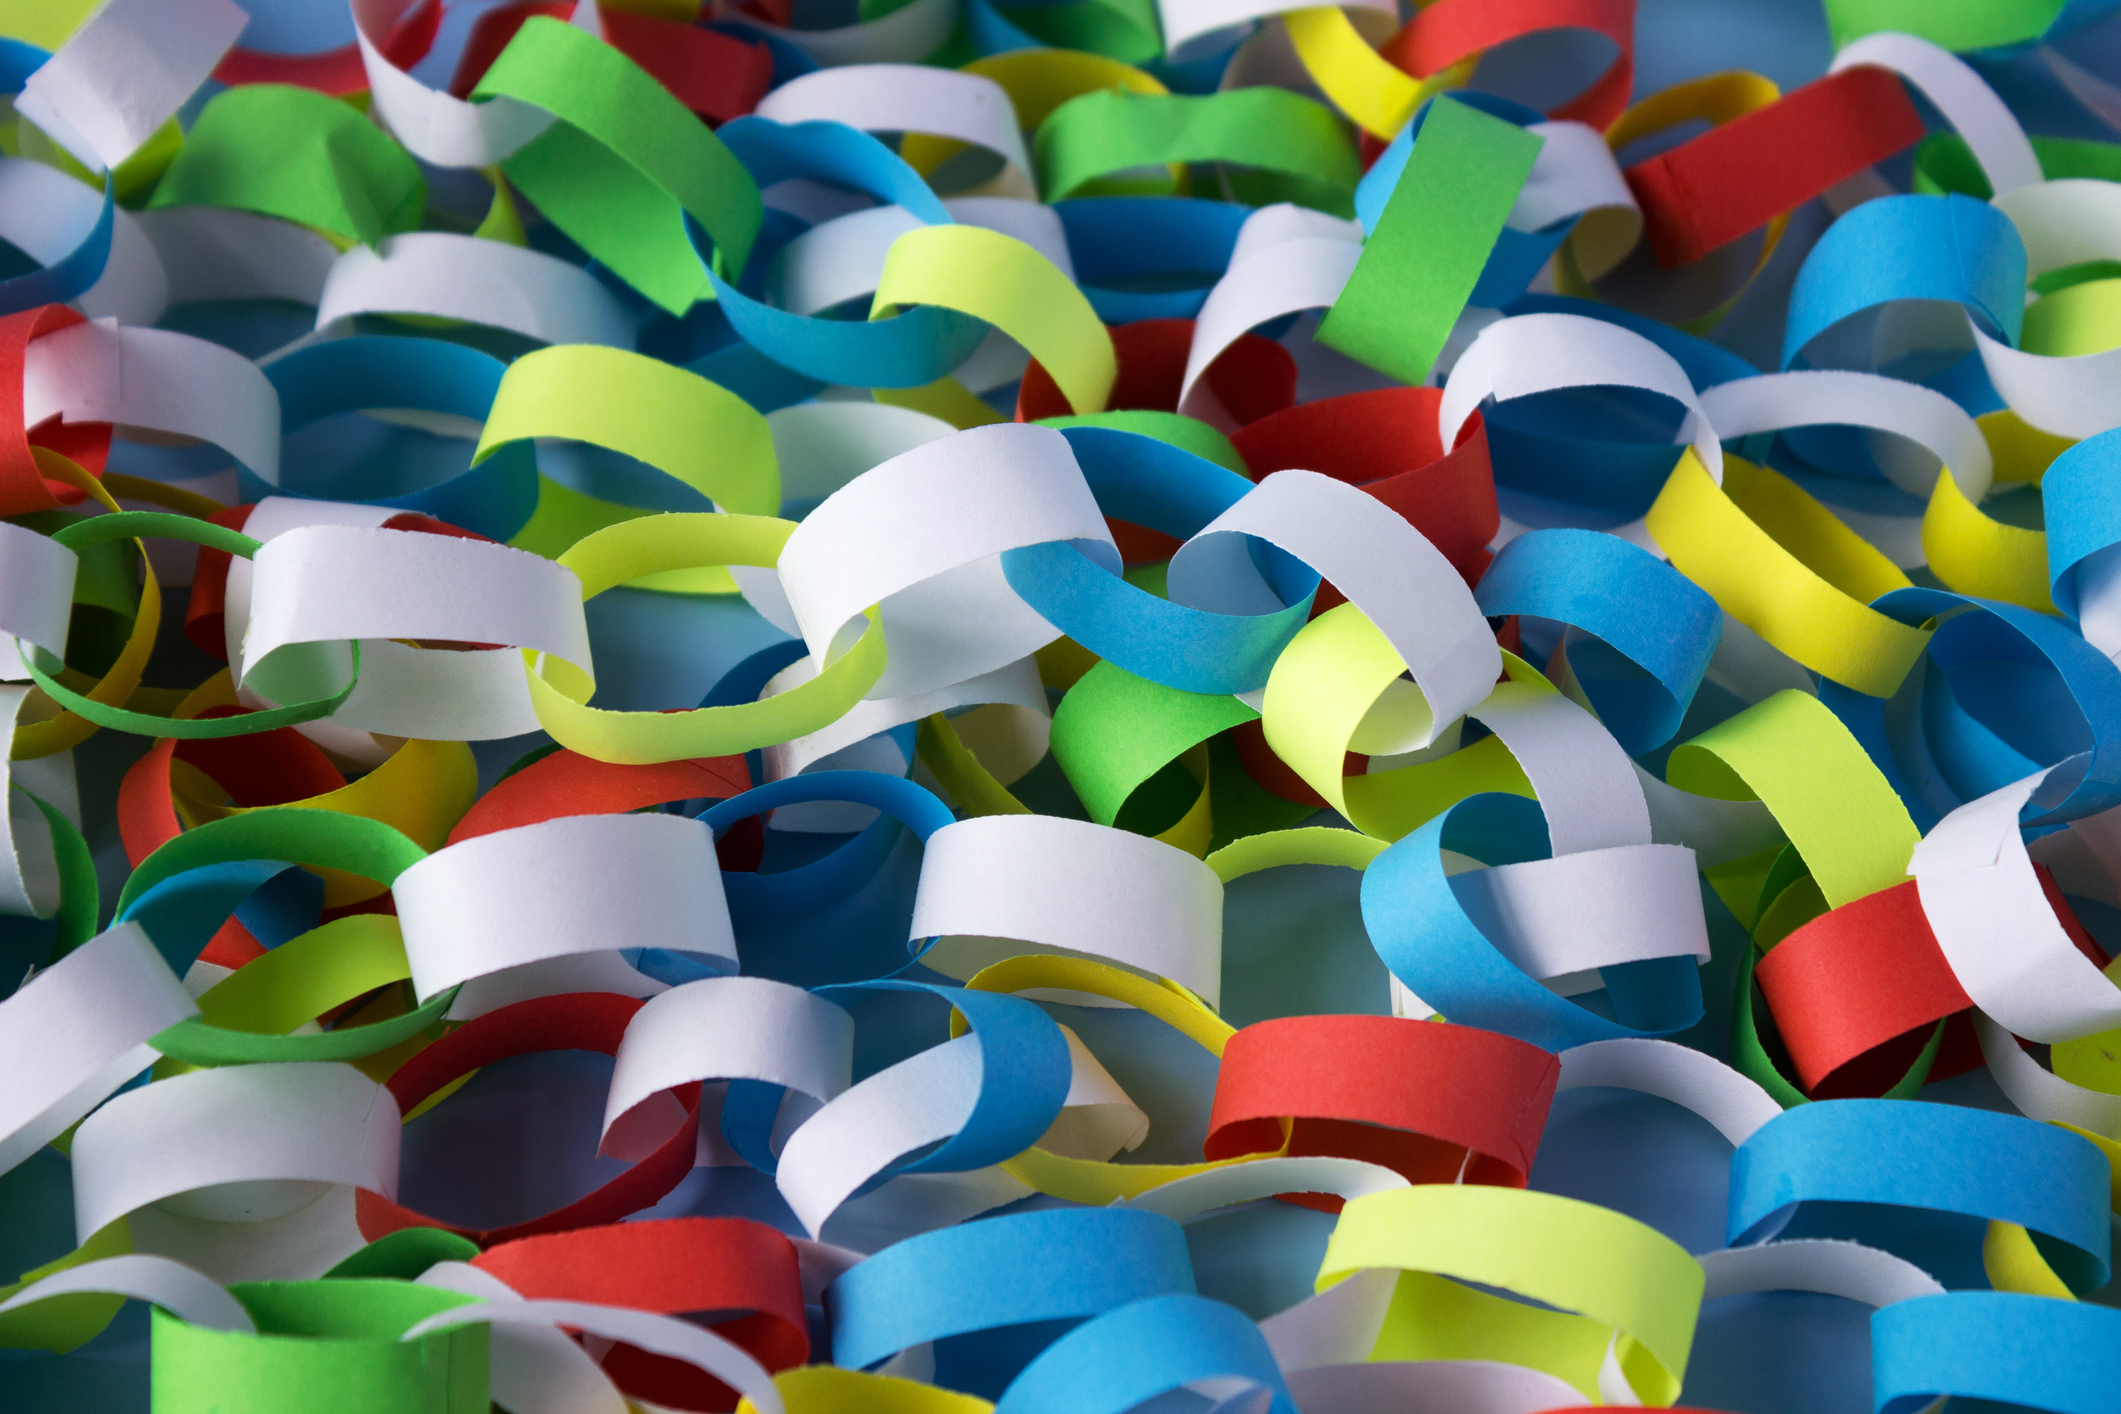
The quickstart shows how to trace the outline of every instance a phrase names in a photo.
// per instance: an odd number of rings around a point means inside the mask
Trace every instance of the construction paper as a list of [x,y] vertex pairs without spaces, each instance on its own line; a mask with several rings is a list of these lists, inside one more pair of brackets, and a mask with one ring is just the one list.
[[988,1414],[1036,1411],[1910,1411],[1935,1401],[2107,1411],[2115,1161],[2121,1158],[2121,529],[2108,439],[2121,430],[2121,94],[2101,0],[1669,7],[1621,0],[1443,0],[1409,9],[1231,0],[508,1],[0,0],[0,569],[0,1253],[0,1408]]

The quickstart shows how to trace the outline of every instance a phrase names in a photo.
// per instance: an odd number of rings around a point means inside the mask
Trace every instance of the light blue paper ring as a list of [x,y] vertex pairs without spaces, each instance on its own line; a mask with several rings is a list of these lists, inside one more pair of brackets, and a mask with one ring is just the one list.
[[[1280,551],[1265,557],[1272,588],[1284,607],[1259,614],[1219,613],[1171,602],[1127,582],[1066,541],[1005,551],[1001,564],[1013,590],[1053,625],[1092,652],[1141,677],[1189,692],[1229,694],[1262,688],[1276,658],[1307,619],[1319,577]],[[1245,478],[1157,439],[1109,428],[1063,428],[1102,512],[1182,538],[1191,537],[1253,488]]]
[[1150,1400],[1198,1381],[1240,1379],[1271,1393],[1266,1414],[1298,1414],[1273,1353],[1257,1325],[1242,1312],[1222,1302],[1195,1295],[1170,1295],[1137,1301],[1090,1320],[1048,1346],[1003,1392],[994,1414],[1125,1414]]
[[[1183,197],[1089,197],[1058,202],[1052,208],[1061,218],[1080,287],[1101,320],[1112,325],[1153,318],[1194,318],[1229,263],[1238,234],[1251,209],[1234,203]],[[1185,288],[1170,288],[1183,280]]]
[[2090,569],[2106,567],[2121,550],[2121,484],[2121,427],[2086,438],[2063,452],[2049,465],[2040,483],[2043,504],[2052,599],[2060,611],[2073,620],[2081,616],[2079,577]]
[[[915,1345],[937,1341],[936,1383],[994,1397],[1020,1368],[1071,1324],[1149,1298],[1195,1293],[1193,1273],[1183,1228],[1163,1215],[1122,1208],[1085,1208],[1012,1213],[925,1233],[886,1248],[841,1275],[826,1290],[824,1304],[832,1325],[832,1359],[844,1367],[865,1368]],[[992,1337],[946,1351],[952,1339],[991,1333]]]
[[1967,1291],[1918,1297],[1881,1307],[1870,1318],[1875,1414],[1914,1414],[1940,1396],[1950,1396],[1955,1411],[1978,1399],[1987,1407],[2047,1411],[2051,1414],[2116,1414],[2121,1404],[2114,1377],[2114,1354],[2121,1349],[2121,1310],[2027,1294]]
[[1597,637],[1567,647],[1570,667],[1604,724],[1630,755],[1645,755],[1676,734],[1722,635],[1722,612],[1711,597],[1655,556],[1616,536],[1576,529],[1545,529],[1521,535],[1504,546],[1477,586],[1475,596],[1483,614],[1494,617],[1521,613],[1562,622]]
[[[1923,587],[1883,594],[1872,607],[1911,626],[1965,608],[1941,624],[1929,642],[1920,684],[1904,688],[1882,707],[1901,769],[1915,774],[1922,757],[1907,744],[1918,720],[1925,754],[1961,801],[1986,795],[2043,767],[2077,759],[2073,780],[2057,778],[2022,818],[2026,825],[2058,824],[2121,805],[2121,672],[2106,656],[2052,618],[2022,607]],[[2062,785],[2068,788],[2059,800],[2044,797]]]
[[2015,347],[2023,324],[2027,258],[2023,242],[2011,220],[1995,207],[1964,196],[1898,195],[1867,202],[1836,219],[1807,256],[1793,287],[1786,318],[1782,368],[1797,366],[1804,347],[1831,326],[1858,313],[1899,300],[1945,301],[1962,305],[1989,335]]
[[[490,355],[459,344],[423,338],[380,336],[327,341],[300,350],[268,365],[264,370],[280,398],[283,435],[332,414],[374,408],[399,408],[445,413],[480,422],[486,419],[506,366]],[[283,464],[279,485],[268,484],[247,468],[237,468],[243,495],[248,501],[276,495],[358,502],[417,511],[504,542],[528,522],[538,499],[537,467],[530,441],[505,444],[468,469],[436,485],[408,493],[369,485],[317,485],[309,468],[294,470]]]
[[1597,1040],[1666,1035],[1693,1025],[1704,1012],[1697,963],[1691,955],[1652,959],[1601,968],[1612,1021],[1548,990],[1505,957],[1467,915],[1444,871],[1441,850],[1450,849],[1494,866],[1550,857],[1545,820],[1538,803],[1515,795],[1486,793],[1467,798],[1392,845],[1363,874],[1360,890],[1362,916],[1373,945],[1389,970],[1428,1004],[1453,1022],[1499,1031],[1555,1052]]
[[[835,319],[798,315],[774,307],[739,290],[715,267],[706,233],[688,218],[687,229],[705,265],[724,315],[742,340],[776,365],[824,382],[869,387],[917,387],[936,381],[968,358],[986,336],[989,325],[966,314],[933,306],[920,306],[884,320]],[[820,121],[783,125],[752,115],[728,123],[717,133],[762,187],[796,176],[822,180],[867,193],[883,203],[899,205],[928,224],[950,223],[950,214],[918,174],[875,138],[841,123]]]
[[1784,1228],[1800,1205],[1814,1202],[1925,1210],[1985,1221],[2000,1220],[2026,1227],[2057,1275],[2075,1292],[2105,1286],[2110,1274],[2109,1167],[2102,1151],[2079,1135],[2020,1116],[1921,1101],[1852,1099],[1815,1101],[1786,1111],[1752,1134],[1732,1157],[1726,1239],[1734,1243],[1766,1240]]

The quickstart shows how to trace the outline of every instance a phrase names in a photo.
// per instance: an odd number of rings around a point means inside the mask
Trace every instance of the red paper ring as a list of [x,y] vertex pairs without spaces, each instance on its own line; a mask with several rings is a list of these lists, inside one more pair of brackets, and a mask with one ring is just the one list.
[[[1255,481],[1281,469],[1308,469],[1361,488],[1395,510],[1435,545],[1472,586],[1493,558],[1487,548],[1501,522],[1484,426],[1477,412],[1467,419],[1451,449],[1442,447],[1437,418],[1442,395],[1439,389],[1400,387],[1350,394],[1289,408],[1239,429],[1231,438]],[[1320,611],[1346,601],[1330,585],[1322,585],[1317,602]]]
[[285,55],[241,48],[228,50],[212,71],[213,80],[231,87],[258,84],[275,84],[301,87],[338,98],[368,89],[368,79],[358,45],[350,44],[338,48],[306,54]]
[[[171,763],[181,759],[203,771],[244,807],[287,804],[342,788],[346,781],[322,750],[291,727],[239,737],[190,741],[161,738],[125,772],[118,792],[117,817],[122,846],[132,867],[184,830],[172,797]],[[235,916],[225,920],[198,956],[201,961],[235,970],[267,951]],[[238,715],[250,709],[222,707],[207,710],[202,716]],[[334,912],[368,911],[361,904]]]
[[[612,5],[600,11],[603,38],[653,77],[689,110],[715,124],[750,113],[772,84],[772,59],[766,46],[688,24],[629,12]],[[538,15],[567,20],[576,8],[571,0],[521,0],[483,12],[474,22],[446,92],[465,99],[526,21]]]
[[100,422],[65,423],[55,414],[31,429],[25,422],[24,378],[28,344],[41,336],[84,322],[84,316],[65,305],[50,304],[0,318],[0,428],[8,429],[0,435],[0,517],[10,517],[79,503],[86,495],[78,488],[46,481],[32,456],[32,444],[63,454],[97,476],[103,471],[111,437],[111,424]]
[[1922,909],[1914,880],[1857,899],[1808,922],[1775,944],[1758,963],[1755,973],[1804,1091],[1818,1099],[1882,1094],[1903,1076],[1938,1022],[1972,1005],[1937,944]]
[[1601,131],[1611,126],[1626,107],[1634,79],[1633,58],[1635,0],[1441,0],[1422,9],[1380,49],[1384,58],[1417,78],[1426,78],[1482,51],[1538,31],[1565,28],[1589,29],[1613,40],[1620,52],[1606,71],[1578,96],[1547,111],[1550,118],[1582,121]]
[[[747,1351],[771,1373],[807,1363],[810,1347],[797,1253],[788,1238],[763,1223],[737,1218],[687,1217],[615,1224],[531,1237],[494,1246],[471,1261],[527,1298],[581,1301],[675,1315],[746,1310],[752,1314],[714,1322],[710,1328]],[[627,1394],[673,1408],[718,1411],[734,1409],[737,1393],[688,1363],[619,1343],[599,1362]]]
[[[217,64],[211,77],[229,87],[265,83],[299,86],[337,97],[364,91],[370,86],[358,44],[348,44],[335,49],[304,54],[280,54],[234,47]],[[444,7],[440,0],[418,0],[392,24],[377,48],[392,64],[403,70],[410,70],[430,51],[441,25]]]
[[1857,67],[1815,81],[1626,170],[1624,174],[1643,212],[1645,235],[1659,264],[1668,268],[1695,261],[1922,139],[1926,128],[1896,75],[1881,68]]
[[[1107,410],[1176,411],[1194,333],[1194,321],[1186,319],[1150,319],[1109,327],[1119,371],[1107,403]],[[1297,373],[1294,359],[1280,344],[1249,332],[1230,345],[1206,370],[1202,379],[1233,420],[1241,426],[1289,408],[1295,400]],[[1029,364],[1019,386],[1015,421],[1026,422],[1074,414],[1074,409],[1036,359]]]
[[[1805,1093],[1813,1098],[1871,1097],[1882,1094],[1905,1074],[1938,1023],[1973,1006],[1941,950],[1921,906],[1914,879],[1853,901],[1807,922],[1774,945],[1757,964],[1755,975]],[[2047,900],[2074,944],[2100,967],[2106,961],[2063,898],[2046,866],[2034,865]],[[1930,1078],[1943,1079],[1981,1064],[1977,1050],[1969,1060],[1961,1045],[1949,1065],[1941,1052]]]
[[[689,759],[649,765],[623,765],[601,762],[561,748],[506,777],[481,797],[452,830],[448,843],[563,816],[625,813],[678,801],[731,798],[751,788],[750,770],[743,756]],[[755,816],[731,826],[717,842],[717,856],[724,870],[753,871],[763,858],[763,822]]]
[[[614,1057],[633,1016],[644,1003],[639,999],[604,993],[576,993],[525,1000],[476,1018],[410,1057],[387,1084],[404,1115],[453,1080],[483,1066],[519,1055],[560,1050],[584,1050]],[[583,1198],[532,1220],[489,1230],[467,1229],[421,1214],[365,1189],[357,1191],[356,1220],[365,1239],[371,1242],[405,1227],[424,1226],[448,1230],[486,1247],[541,1234],[612,1223],[659,1201],[693,1170],[697,1146],[699,1084],[691,1083],[670,1090],[685,1110],[686,1120],[653,1153]]]
[[[1294,1120],[1288,1154],[1353,1158],[1389,1167],[1415,1183],[1461,1182],[1524,1188],[1560,1073],[1555,1055],[1514,1037],[1458,1024],[1364,1015],[1283,1017],[1237,1031],[1224,1050],[1203,1151],[1210,1161],[1277,1148],[1283,1120]],[[1309,1193],[1292,1200],[1338,1212],[1341,1199]]]

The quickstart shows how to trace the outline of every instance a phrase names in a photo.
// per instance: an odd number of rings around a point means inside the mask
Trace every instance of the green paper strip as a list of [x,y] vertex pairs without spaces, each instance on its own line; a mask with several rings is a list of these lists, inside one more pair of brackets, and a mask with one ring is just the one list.
[[513,98],[551,112],[559,121],[501,164],[509,180],[553,223],[631,286],[673,315],[681,316],[698,300],[712,298],[711,284],[686,232],[683,216],[689,213],[714,240],[732,278],[743,268],[764,216],[758,189],[741,162],[662,85],[615,48],[562,21],[539,15],[527,21],[474,89],[472,99]]
[[427,856],[427,852],[400,831],[379,821],[338,812],[289,806],[260,808],[210,822],[186,831],[155,849],[129,876],[117,902],[120,915],[138,898],[161,882],[192,869],[235,861],[262,860],[338,869],[387,885],[408,867]]
[[1255,87],[1202,96],[1137,94],[1110,89],[1083,94],[1059,106],[1039,126],[1033,143],[1045,201],[1065,200],[1093,181],[1133,168],[1196,162],[1223,162],[1273,172],[1294,185],[1289,198],[1344,216],[1352,213],[1352,194],[1361,174],[1354,140],[1344,120],[1316,101],[1277,87]]
[[1447,97],[1434,100],[1375,230],[1369,233],[1354,271],[1318,329],[1317,340],[1411,385],[1424,382],[1473,290],[1543,143],[1543,137]]
[[418,228],[427,192],[417,162],[361,113],[340,100],[293,86],[258,84],[229,89],[207,104],[150,200],[150,210],[191,204],[236,208],[300,223],[350,243],[372,244],[387,235]]
[[[1930,137],[1918,148],[1912,187],[1914,193],[1931,195],[1954,192],[1987,201],[1995,195],[1986,175],[1963,137],[1946,131]],[[2121,181],[2121,143],[2031,135],[2029,140],[2046,179],[2088,178]]]
[[1674,749],[1667,764],[1667,782],[1691,793],[1729,800],[1761,799],[1803,859],[1831,908],[1905,881],[1908,861],[1920,835],[1896,793],[1845,726],[1816,697],[1787,688]]
[[2037,40],[2064,10],[2066,0],[1826,0],[1825,9],[1836,50],[1860,37],[1882,31],[1911,33],[1954,51],[1976,50]]
[[1101,660],[1070,688],[1054,712],[1051,751],[1093,821],[1112,826],[1131,795],[1159,771],[1193,747],[1228,728],[1257,719],[1258,714],[1231,695],[1188,693],[1137,676]]
[[448,1230],[423,1226],[400,1229],[356,1251],[326,1273],[326,1279],[389,1278],[413,1281],[439,1261],[469,1262],[480,1253],[478,1245]]
[[[351,642],[351,671],[344,685],[325,696],[237,716],[199,719],[176,719],[108,705],[64,686],[55,676],[64,664],[40,647],[23,657],[30,679],[63,708],[100,727],[159,738],[218,739],[262,732],[328,716],[346,700],[358,682],[360,659],[359,642]],[[130,537],[161,537],[185,540],[249,559],[260,543],[239,533],[194,517],[158,512],[118,512],[74,521],[51,537],[56,543],[78,550]]]
[[[106,610],[129,625],[137,611],[141,592],[138,548],[123,537],[91,545],[74,544],[79,564],[76,576],[73,602],[77,608],[87,606]],[[96,517],[64,511],[43,511],[10,518],[10,522],[52,537],[71,526]]]
[[398,1338],[419,1321],[477,1299],[452,1291],[396,1280],[334,1279],[321,1281],[244,1283],[228,1288],[257,1321],[258,1335],[193,1327],[157,1307],[152,1322],[151,1402],[156,1414],[225,1414],[229,1411],[284,1411],[288,1414],[487,1414],[489,1406],[488,1329],[482,1322],[454,1327],[408,1342]]
[[93,854],[79,828],[58,809],[25,788],[23,792],[45,817],[51,829],[61,897],[53,948],[45,966],[60,959],[98,932],[99,887]]
[[1156,6],[1148,0],[1076,0],[1072,3],[997,7],[1004,18],[1053,48],[1098,54],[1128,64],[1147,64],[1163,57],[1164,47]]
[[412,1038],[444,1017],[457,992],[453,987],[397,1017],[312,1035],[287,1034],[310,1020],[378,988],[408,979],[410,971],[397,921],[388,915],[356,914],[333,920],[283,943],[215,984],[199,997],[200,1017],[182,1021],[155,1036],[150,1043],[167,1058],[196,1065],[311,1061],[349,1061],[373,1055]]

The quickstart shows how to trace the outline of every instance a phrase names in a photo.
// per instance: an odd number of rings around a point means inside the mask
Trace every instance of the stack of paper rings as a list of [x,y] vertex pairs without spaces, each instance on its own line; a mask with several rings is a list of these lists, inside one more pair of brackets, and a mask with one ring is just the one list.
[[516,0],[0,0],[0,906],[0,1409],[10,1414],[1538,1414],[1620,1405],[1745,1414],[2120,1413],[2121,765],[2121,0]]

